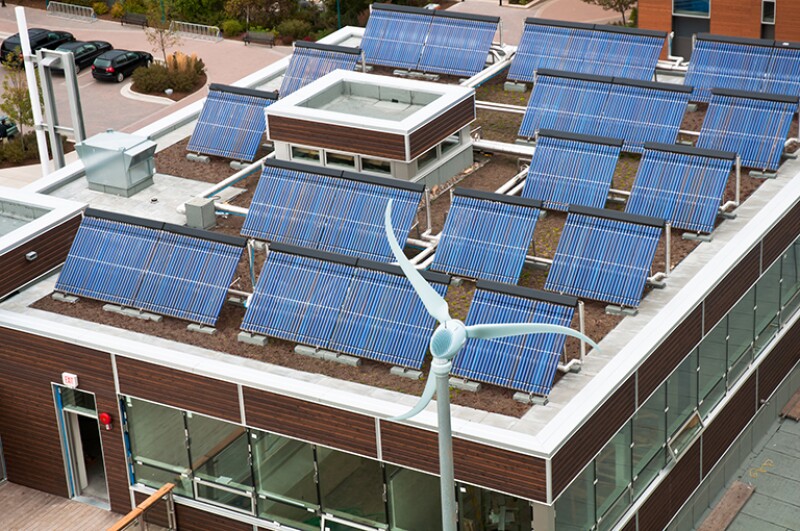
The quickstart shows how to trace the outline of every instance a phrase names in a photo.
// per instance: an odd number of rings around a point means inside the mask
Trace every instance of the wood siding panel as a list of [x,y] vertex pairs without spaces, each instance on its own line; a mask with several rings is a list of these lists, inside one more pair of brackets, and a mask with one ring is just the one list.
[[237,423],[241,423],[241,416],[238,395],[238,388],[235,384],[133,359],[118,356],[116,360],[121,393],[186,410],[215,417]]
[[724,317],[735,304],[752,286],[756,281],[760,273],[760,245],[757,245],[730,271],[705,299],[704,304],[704,323],[706,333],[712,330],[715,325]]
[[317,147],[346,151],[398,160],[406,160],[405,139],[403,135],[373,131],[351,127],[327,124],[270,115],[268,117],[267,134],[270,139]]
[[800,10],[797,2],[777,0],[776,5],[775,32],[775,37],[777,40],[790,41],[800,41]]
[[[454,471],[457,480],[522,497],[546,502],[546,463],[544,459],[505,450],[455,437],[453,441]],[[438,475],[438,438],[436,432],[382,420],[380,425],[382,457],[384,461],[432,473]]]
[[710,425],[706,427],[702,437],[703,441],[703,476],[707,475],[756,413],[756,378],[754,374],[739,390],[731,399]]
[[[0,255],[0,269],[3,273],[0,277],[0,297],[7,295],[20,287],[63,263],[67,255],[81,220],[81,215],[70,219],[12,250]],[[37,259],[31,262],[27,261],[24,255],[34,250],[38,255]]]
[[769,353],[767,358],[761,364],[758,369],[758,394],[759,402],[767,400],[800,359],[800,325],[796,322],[792,328],[785,334]]
[[61,372],[76,373],[79,378],[79,389],[95,393],[98,412],[110,412],[114,421],[111,430],[100,429],[111,506],[114,511],[126,514],[130,509],[127,470],[120,421],[119,408],[115,392],[111,360],[109,354],[9,329],[0,329],[3,341],[0,351],[0,436],[3,440],[9,481],[61,496],[68,495],[55,407],[51,384],[61,382]]
[[653,530],[664,529],[683,504],[699,484],[700,480],[700,445],[699,441],[686,451],[680,460],[640,508],[638,512],[639,529],[646,530]]
[[635,392],[634,377],[630,376],[622,385],[578,430],[554,456],[552,460],[552,494],[554,500],[580,472],[586,465],[630,417],[634,413],[636,397]]
[[432,121],[410,134],[409,141],[411,154],[410,158],[415,158],[472,122],[476,119],[475,110],[475,100],[474,95],[460,103]]
[[761,8],[762,0],[712,0],[711,5],[710,33],[740,37],[761,38]]
[[271,432],[377,459],[377,450],[375,418],[368,416],[251,388],[245,387],[243,391],[247,425],[267,430]]
[[762,262],[765,271],[792,243],[800,234],[800,203],[792,208],[770,231],[763,239],[763,249]]
[[697,306],[656,349],[647,359],[638,370],[638,403],[642,405],[667,377],[683,360],[702,339],[702,308]]

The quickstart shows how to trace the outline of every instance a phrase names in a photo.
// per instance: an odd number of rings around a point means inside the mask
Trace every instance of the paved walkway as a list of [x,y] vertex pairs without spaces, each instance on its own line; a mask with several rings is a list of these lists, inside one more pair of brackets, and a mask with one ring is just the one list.
[[89,505],[77,502],[11,483],[0,484],[0,528],[4,531],[81,531],[106,529],[120,519],[122,515]]

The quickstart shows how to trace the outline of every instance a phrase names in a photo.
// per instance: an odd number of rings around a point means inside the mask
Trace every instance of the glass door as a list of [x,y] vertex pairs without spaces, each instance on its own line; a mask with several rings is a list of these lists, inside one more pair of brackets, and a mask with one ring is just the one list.
[[108,494],[100,431],[94,394],[53,384],[56,405],[66,466],[70,497],[86,503],[108,508]]

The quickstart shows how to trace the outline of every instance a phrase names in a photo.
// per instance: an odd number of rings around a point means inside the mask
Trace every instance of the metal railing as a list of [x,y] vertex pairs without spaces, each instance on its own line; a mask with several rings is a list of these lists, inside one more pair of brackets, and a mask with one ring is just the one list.
[[88,7],[60,2],[50,1],[47,6],[47,14],[53,16],[92,23],[97,21],[97,17],[93,7]]
[[174,484],[168,483],[151,495],[106,531],[123,531],[134,528],[147,531],[148,527],[148,523],[146,518],[148,511],[154,508],[158,502],[162,500],[165,502],[166,514],[166,529],[172,531],[177,529],[176,524],[173,494]]
[[172,21],[170,24],[170,30],[183,37],[210,40],[218,42],[223,39],[221,29],[216,26],[210,26],[178,21]]

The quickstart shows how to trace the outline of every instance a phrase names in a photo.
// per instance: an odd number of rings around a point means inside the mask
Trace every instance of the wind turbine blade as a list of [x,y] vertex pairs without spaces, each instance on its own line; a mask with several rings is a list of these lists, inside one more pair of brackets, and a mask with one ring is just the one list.
[[468,337],[478,339],[486,339],[515,336],[520,335],[550,333],[567,335],[584,341],[590,345],[595,349],[600,350],[598,345],[591,339],[587,336],[577,331],[570,328],[558,325],[539,323],[501,323],[499,324],[479,324],[466,327]]
[[426,408],[432,399],[436,389],[436,375],[430,373],[423,393],[420,397],[416,405],[409,411],[401,415],[387,419],[389,420],[396,421],[406,420],[416,415]]
[[418,295],[429,314],[441,323],[445,323],[451,319],[449,312],[447,303],[428,283],[406,257],[396,239],[391,220],[392,200],[390,199],[387,205],[385,213],[385,226],[388,242],[395,257],[405,275]]

